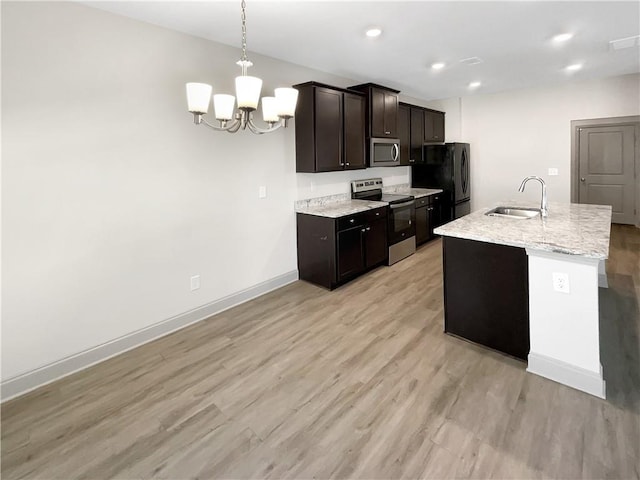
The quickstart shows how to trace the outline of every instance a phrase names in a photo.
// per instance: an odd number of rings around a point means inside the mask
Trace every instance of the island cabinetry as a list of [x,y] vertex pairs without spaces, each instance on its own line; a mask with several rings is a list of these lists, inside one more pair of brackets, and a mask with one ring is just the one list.
[[528,261],[525,249],[452,237],[443,237],[444,296],[445,332],[452,334],[510,355],[526,361],[530,348],[529,325]]
[[350,89],[360,91],[365,93],[367,97],[367,115],[368,125],[367,136],[371,138],[398,138],[399,91],[370,83],[349,87]]
[[332,289],[385,262],[387,258],[387,208],[383,207],[337,218],[326,217],[297,213],[298,267],[300,279],[328,288]]
[[296,154],[296,171],[309,173],[366,168],[365,146],[366,98],[363,94],[312,82],[294,86],[299,92],[299,97],[295,120]]
[[441,207],[440,194],[434,194],[428,196],[416,198],[416,244],[419,245],[435,238],[433,230],[441,225]]

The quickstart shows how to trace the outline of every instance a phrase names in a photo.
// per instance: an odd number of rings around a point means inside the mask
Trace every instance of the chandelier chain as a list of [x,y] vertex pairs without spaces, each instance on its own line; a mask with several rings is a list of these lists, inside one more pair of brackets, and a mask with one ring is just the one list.
[[241,61],[247,61],[246,48],[246,14],[245,12],[246,4],[245,0],[242,0],[241,5],[241,10],[242,32],[242,54]]

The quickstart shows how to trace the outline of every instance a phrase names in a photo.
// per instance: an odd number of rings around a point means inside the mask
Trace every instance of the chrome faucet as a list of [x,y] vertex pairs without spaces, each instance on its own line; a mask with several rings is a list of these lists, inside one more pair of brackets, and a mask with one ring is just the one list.
[[548,215],[547,193],[546,189],[546,185],[544,181],[541,177],[537,176],[527,176],[522,182],[519,188],[519,192],[524,192],[526,183],[530,180],[536,180],[540,182],[542,187],[542,191],[541,206],[540,211],[542,217],[547,217]]

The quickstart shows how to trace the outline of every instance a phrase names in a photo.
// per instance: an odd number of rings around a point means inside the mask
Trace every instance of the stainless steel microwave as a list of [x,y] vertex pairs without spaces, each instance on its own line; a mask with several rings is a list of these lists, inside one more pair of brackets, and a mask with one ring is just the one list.
[[399,151],[399,139],[381,138],[370,138],[369,158],[371,167],[388,166],[397,166],[400,164]]

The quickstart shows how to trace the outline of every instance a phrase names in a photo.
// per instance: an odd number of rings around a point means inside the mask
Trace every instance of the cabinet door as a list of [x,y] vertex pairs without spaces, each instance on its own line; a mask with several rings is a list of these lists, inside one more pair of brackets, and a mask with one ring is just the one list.
[[384,92],[384,136],[398,138],[398,128],[397,124],[398,114],[398,95],[390,92]]
[[316,167],[316,171],[334,171],[343,169],[343,109],[342,92],[317,87],[315,99],[315,145]]
[[331,289],[336,284],[335,251],[335,223],[334,219],[298,213],[296,216],[297,220],[297,247],[298,267],[300,279]]
[[346,169],[361,169],[366,168],[365,143],[366,107],[366,97],[347,93],[344,93],[344,100],[343,104],[344,112],[344,157],[343,162]]
[[430,218],[430,208],[432,207],[424,206],[426,207],[416,208],[415,212],[416,214],[416,244],[418,245],[424,243],[430,239],[430,229],[431,225]]
[[369,118],[371,130],[371,137],[385,137],[385,95],[385,91],[375,88],[371,90],[370,97],[370,109]]
[[398,134],[400,146],[400,165],[409,165],[413,163],[410,158],[410,141],[411,137],[410,124],[411,111],[410,107],[401,104],[398,109]]
[[425,118],[423,109],[411,108],[411,134],[410,139],[411,143],[410,150],[410,162],[413,164],[420,164],[424,163],[423,160],[424,126]]
[[366,227],[365,244],[366,267],[368,268],[381,263],[386,260],[388,254],[387,237],[387,223],[385,218],[372,222]]
[[430,228],[429,230],[430,238],[434,238],[433,229],[438,227],[443,224],[442,217],[442,203],[439,195],[434,195],[431,197],[430,214]]
[[445,114],[437,112],[434,114],[433,125],[433,137],[436,141],[445,142]]
[[440,112],[428,111],[428,110],[424,112],[424,142],[444,142],[445,135],[444,126],[444,113]]
[[365,232],[365,226],[358,226],[353,228],[341,231],[337,233],[338,281],[340,282],[350,278],[358,274],[363,271],[365,267],[364,258],[363,237]]

